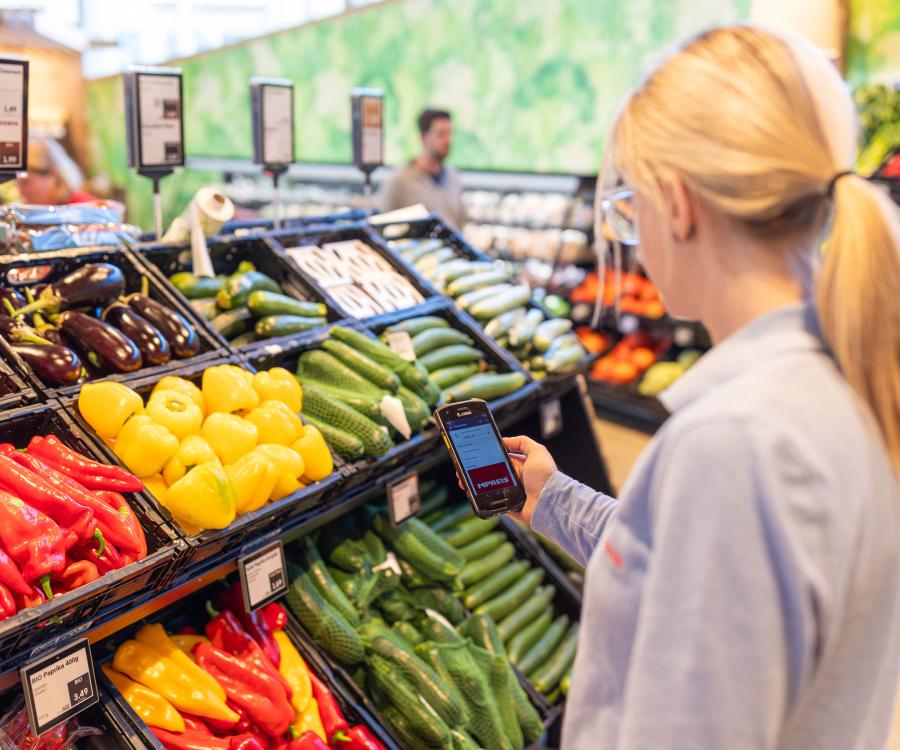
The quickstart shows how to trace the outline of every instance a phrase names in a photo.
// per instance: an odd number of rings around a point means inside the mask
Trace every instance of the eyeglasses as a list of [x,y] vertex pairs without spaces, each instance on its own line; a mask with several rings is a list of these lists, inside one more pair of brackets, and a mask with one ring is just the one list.
[[634,202],[634,193],[631,187],[620,186],[602,193],[598,196],[602,226],[604,235],[608,239],[625,245],[634,246],[638,245],[638,233],[636,221],[636,210]]

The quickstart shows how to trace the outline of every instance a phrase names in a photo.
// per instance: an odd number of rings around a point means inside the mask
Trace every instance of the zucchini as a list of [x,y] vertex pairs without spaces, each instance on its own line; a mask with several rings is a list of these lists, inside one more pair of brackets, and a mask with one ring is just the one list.
[[552,622],[552,615],[550,609],[545,609],[539,616],[510,638],[507,651],[511,662],[516,665],[528,650],[538,641],[550,626]]
[[509,341],[511,346],[516,347],[522,346],[531,342],[538,325],[544,320],[544,314],[540,309],[532,308],[515,324],[509,329]]
[[[413,723],[406,715],[389,704],[389,700],[379,688],[374,678],[369,678],[366,684],[366,688],[380,710],[381,715],[385,720],[389,729],[400,741],[399,745],[404,748],[441,748],[445,750],[450,750],[453,745],[444,740],[436,745],[427,743],[414,730]],[[374,696],[383,696],[382,700],[384,705],[378,706],[379,701]]]
[[560,691],[563,696],[567,696],[569,692],[571,686],[572,672],[572,665],[570,665],[568,669],[560,681]]
[[495,572],[467,590],[463,597],[463,604],[470,609],[474,609],[509,587],[527,573],[530,567],[529,563],[523,560],[519,560]]
[[496,265],[493,261],[466,261],[465,265],[461,265],[450,269],[448,266],[443,276],[443,282],[445,285],[450,283],[461,277],[489,271],[495,269]]
[[500,338],[507,334],[511,327],[517,323],[521,318],[525,316],[526,312],[525,307],[518,307],[505,312],[493,318],[485,324],[484,331],[487,335],[499,341]]
[[216,296],[217,305],[224,310],[228,310],[245,305],[251,292],[258,290],[262,290],[279,293],[283,290],[278,283],[263,273],[251,269],[251,271],[238,272],[229,276]]
[[563,640],[569,627],[569,617],[564,614],[556,618],[548,629],[538,640],[521,658],[517,666],[519,670],[533,681],[533,677],[550,657],[556,648]]
[[468,562],[483,557],[501,545],[507,538],[506,534],[498,531],[489,533],[470,543],[459,548],[458,551],[463,558]]
[[376,457],[384,455],[394,446],[386,427],[368,419],[352,408],[306,382],[303,388],[303,409],[305,414],[328,423],[357,437],[362,443],[368,455]]
[[474,290],[460,296],[454,300],[456,306],[463,310],[467,310],[478,302],[506,292],[513,286],[505,283],[497,285]]
[[437,484],[430,480],[424,480],[420,486],[421,506],[420,512],[424,515],[444,506],[449,494],[448,486],[442,484]]
[[475,609],[476,613],[489,615],[498,622],[509,613],[521,606],[541,583],[546,572],[540,568],[534,568],[525,574],[508,589]]
[[400,385],[400,381],[396,374],[350,346],[338,340],[328,339],[321,344],[321,348],[384,391],[396,392]]
[[437,316],[421,316],[419,317],[411,318],[388,327],[385,332],[394,332],[403,331],[408,333],[413,337],[424,331],[436,328],[445,328],[449,327],[449,322],[444,318]]
[[482,558],[466,563],[458,578],[464,586],[470,586],[485,578],[492,573],[504,567],[515,555],[515,548],[512,543],[506,542]]
[[398,561],[401,572],[404,585],[411,589],[418,589],[426,587],[430,585],[434,582],[426,578],[407,561],[401,557]]
[[451,273],[468,271],[471,262],[467,259],[458,257],[424,273],[425,278],[434,285],[441,289],[447,285],[446,276]]
[[475,374],[445,390],[443,394],[445,402],[463,401],[474,398],[479,398],[489,401],[505,396],[524,386],[526,382],[526,374],[519,372],[500,373],[492,372],[484,372]]
[[[350,346],[391,370],[397,372],[410,364],[407,360],[393,352],[387,345],[358,331],[341,326],[335,326],[331,331],[332,337]],[[421,384],[423,388],[427,380],[423,378]]]
[[456,344],[435,349],[417,360],[429,372],[448,367],[452,365],[484,361],[484,354],[480,350],[465,344]]
[[325,325],[326,321],[325,317],[303,317],[295,315],[270,315],[257,320],[255,327],[255,334],[261,338],[270,338],[298,333]]
[[498,630],[504,643],[510,643],[510,638],[531,622],[549,607],[555,594],[555,590],[552,584],[539,588],[526,603],[499,621]]
[[408,263],[415,264],[419,259],[423,258],[440,249],[444,244],[438,239],[427,239],[412,247],[402,253],[404,258]]
[[229,344],[234,347],[240,347],[257,341],[258,340],[254,331],[251,330],[240,334],[234,338],[229,340]]
[[211,327],[221,336],[227,340],[235,337],[247,331],[252,329],[252,314],[245,308],[239,308],[239,309],[223,312],[215,316],[210,322]]
[[436,370],[430,374],[431,381],[440,389],[445,390],[465,379],[475,374],[479,371],[479,363],[465,363],[467,364],[454,365]]
[[322,434],[327,444],[343,459],[347,461],[354,461],[362,458],[365,454],[365,447],[360,439],[341,429],[316,418],[305,413],[300,413],[302,420],[316,427]]
[[360,622],[356,610],[332,577],[317,549],[310,538],[306,535],[300,545],[300,558],[310,578],[317,587],[323,598],[327,601],[354,627]]
[[538,691],[546,695],[560,684],[560,682],[571,668],[576,654],[579,628],[579,624],[574,622],[547,660],[533,673],[533,684]]
[[464,632],[474,643],[492,654],[506,657],[506,650],[497,630],[494,620],[487,615],[479,614],[471,614],[464,625]]
[[530,291],[527,285],[518,285],[486,299],[478,301],[471,306],[468,311],[475,318],[483,320],[491,319],[504,312],[526,304],[530,297]]
[[191,308],[205,320],[209,321],[216,317],[220,312],[214,298],[200,298],[189,301]]
[[420,643],[425,639],[422,634],[410,623],[402,620],[396,622],[392,625],[392,629],[406,641],[409,645],[414,646]]
[[302,317],[324,317],[328,314],[325,304],[301,300],[281,293],[263,290],[255,290],[248,295],[246,305],[256,317],[260,318],[272,315],[294,315]]
[[[464,565],[464,561],[457,555],[442,554],[442,548],[437,545],[432,546],[423,541],[422,537],[407,526],[418,519],[410,519],[400,528],[394,528],[385,517],[379,514],[373,520],[375,531],[394,548],[396,552],[426,577],[434,581],[450,581],[456,578]],[[422,528],[428,528],[422,524]]]
[[409,423],[415,434],[427,428],[431,416],[431,412],[427,403],[414,392],[402,385],[395,395],[400,400]]
[[[464,718],[463,724],[468,725],[470,717],[467,715],[466,704],[455,683],[440,655],[440,646],[435,644],[444,643],[443,641],[430,640],[418,645],[413,649],[416,656],[437,674],[442,683],[447,686],[457,703],[463,708]],[[451,643],[459,645],[460,635]]]
[[510,276],[507,272],[495,269],[490,270],[463,276],[449,283],[446,288],[447,295],[455,298],[466,293],[488,287],[493,287],[506,282]]
[[412,338],[412,343],[416,357],[419,358],[435,349],[456,344],[472,345],[473,340],[461,330],[449,328],[437,328],[423,331]]
[[416,260],[414,264],[415,269],[421,273],[425,273],[439,266],[439,265],[456,257],[455,251],[451,248],[447,247],[443,247]]
[[338,388],[371,397],[380,401],[386,393],[368,380],[344,364],[326,351],[314,349],[302,353],[298,359],[296,373],[303,386],[307,380],[326,382]]
[[220,276],[215,277],[199,276],[189,272],[178,272],[169,277],[169,281],[186,297],[191,300],[213,297],[222,289],[226,281],[226,277]]
[[468,504],[460,504],[454,508],[445,516],[438,521],[429,525],[434,532],[440,532],[466,519],[474,517],[474,513]]
[[431,609],[435,610],[454,626],[459,625],[465,618],[465,611],[460,601],[456,595],[450,593],[447,589],[440,586],[433,586],[426,590],[425,601]]
[[545,358],[546,371],[550,373],[555,373],[563,371],[575,365],[585,356],[585,352],[581,347],[571,346],[556,350],[552,350]]
[[445,530],[442,535],[448,544],[454,547],[461,547],[475,540],[493,530],[499,523],[500,519],[497,517],[486,519],[479,518],[474,516],[458,523],[453,528]]
[[379,424],[387,425],[387,421],[380,410],[379,401],[374,398],[351,391],[336,387],[328,383],[317,380],[305,380],[304,387],[310,384],[354,409],[362,415]]
[[426,616],[420,625],[420,631],[425,640],[431,641],[437,643],[456,643],[461,641],[461,636],[453,629],[432,617]]
[[543,721],[521,685],[516,678],[512,684],[515,713],[521,727],[525,741],[529,746],[537,742],[544,732]]
[[573,324],[570,319],[554,318],[540,323],[536,328],[533,339],[536,350],[542,353],[547,351],[555,339],[571,330]]

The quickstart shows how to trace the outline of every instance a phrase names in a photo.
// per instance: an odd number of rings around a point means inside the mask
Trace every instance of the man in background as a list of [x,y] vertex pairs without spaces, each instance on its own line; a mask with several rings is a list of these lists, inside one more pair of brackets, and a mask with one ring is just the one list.
[[396,170],[381,189],[379,196],[379,210],[388,211],[419,203],[424,204],[427,209],[438,213],[450,223],[461,229],[465,221],[465,211],[462,201],[462,187],[457,172],[443,165],[450,152],[452,143],[452,125],[450,112],[434,109],[425,109],[419,117],[418,123],[422,144],[422,152],[408,164]]

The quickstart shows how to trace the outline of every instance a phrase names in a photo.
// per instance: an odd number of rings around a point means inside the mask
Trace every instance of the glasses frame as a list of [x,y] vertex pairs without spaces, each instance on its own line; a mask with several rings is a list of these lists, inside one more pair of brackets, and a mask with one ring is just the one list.
[[614,236],[614,242],[633,247],[639,245],[639,238],[633,218],[624,217],[632,227],[634,232],[634,237],[625,237],[621,232],[617,231],[616,224],[610,219],[616,214],[623,216],[615,207],[615,202],[629,198],[633,198],[635,194],[632,187],[621,185],[602,192],[597,196],[602,216],[601,226],[607,227]]

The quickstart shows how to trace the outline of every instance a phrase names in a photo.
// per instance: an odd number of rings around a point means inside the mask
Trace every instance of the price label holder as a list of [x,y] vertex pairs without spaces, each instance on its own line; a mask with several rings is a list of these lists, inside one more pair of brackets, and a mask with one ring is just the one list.
[[254,156],[254,163],[263,165],[264,171],[273,179],[273,209],[275,230],[281,228],[281,202],[278,184],[280,177],[294,161],[294,94],[293,82],[287,79],[254,77],[250,79],[250,87]]
[[419,490],[418,472],[413,472],[390,483],[386,487],[389,511],[392,523],[396,526],[411,517],[419,513],[421,509],[421,501]]
[[552,438],[561,433],[563,426],[563,421],[561,407],[561,403],[559,398],[551,398],[540,403],[539,412],[542,439],[546,440]]
[[366,197],[371,196],[371,174],[375,169],[383,164],[384,125],[383,112],[384,94],[382,90],[369,88],[354,88],[351,92],[353,155],[355,166],[364,173],[364,190]]
[[33,735],[38,735],[71,718],[100,701],[89,642],[84,638],[30,662],[20,670],[20,674],[27,711]]
[[246,610],[251,612],[280,597],[288,588],[285,558],[282,540],[277,540],[237,560]]
[[13,179],[19,171],[27,171],[28,115],[28,97],[29,63],[27,58],[5,54],[0,57],[0,183]]
[[173,172],[174,168],[184,166],[183,88],[181,70],[176,68],[132,67],[124,74],[126,130],[129,165],[141,175],[150,178],[153,184],[153,200],[157,241],[162,237],[162,220],[159,181]]
[[386,341],[390,349],[399,356],[409,361],[415,361],[416,357],[410,334],[405,331],[395,331],[386,333]]

